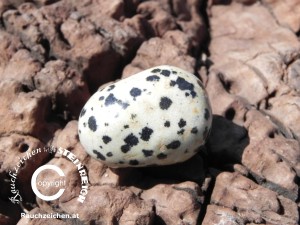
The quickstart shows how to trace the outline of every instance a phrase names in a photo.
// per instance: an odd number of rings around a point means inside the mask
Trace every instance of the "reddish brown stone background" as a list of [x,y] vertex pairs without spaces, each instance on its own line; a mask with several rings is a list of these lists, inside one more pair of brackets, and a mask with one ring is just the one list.
[[[259,224],[294,225],[299,224],[300,126],[300,0],[276,0],[148,0],[1,0],[0,5],[0,123],[0,224],[66,224],[177,225],[212,224],[247,225]],[[214,113],[213,126],[209,140],[200,153],[185,163],[173,166],[152,168],[112,170],[86,155],[78,140],[77,129],[77,118],[82,107],[92,93],[101,85],[120,78],[124,78],[144,69],[161,64],[175,65],[191,72],[200,77],[207,89]],[[24,203],[22,207],[12,204],[8,199],[10,192],[8,172],[13,168],[21,157],[35,149],[48,145],[58,146],[69,149],[87,166],[91,186],[83,206],[77,201],[80,185],[76,168],[64,158],[42,154],[22,167],[17,181]],[[31,176],[35,169],[46,163],[57,165],[64,169],[67,179],[66,192],[58,200],[47,202],[35,198],[30,185]],[[24,209],[32,213],[79,213],[79,220],[33,219],[20,218],[20,214]]]

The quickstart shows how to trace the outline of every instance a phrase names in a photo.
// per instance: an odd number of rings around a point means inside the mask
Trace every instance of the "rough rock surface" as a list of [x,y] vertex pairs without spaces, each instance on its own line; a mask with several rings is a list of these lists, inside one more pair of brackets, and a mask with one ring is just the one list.
[[[221,223],[221,221],[226,223],[235,221],[238,224],[244,224],[245,222],[260,223],[266,222],[272,224],[295,224],[295,222],[299,220],[297,205],[292,200],[285,198],[279,194],[268,189],[258,185],[249,179],[237,173],[222,172],[218,175],[214,189],[211,198],[211,205],[208,209],[208,214],[215,214],[212,217],[217,217]],[[206,216],[202,224],[211,224],[211,217]],[[215,206],[221,206],[230,209],[219,214],[220,209]],[[223,220],[219,217],[224,217]],[[221,215],[223,214],[228,216]],[[281,210],[286,209],[288,210]]]
[[[300,1],[214,0],[146,0],[86,0],[82,1],[64,0],[2,0],[0,4],[0,122],[0,224],[113,224],[130,225],[217,224],[248,225],[259,224],[294,225],[299,224],[300,129],[300,45],[299,39],[300,21]],[[111,169],[88,156],[79,142],[77,132],[77,118],[84,103],[100,86],[117,79],[124,78],[144,69],[161,64],[170,64],[194,73],[201,78],[208,92],[214,115],[212,129],[207,143],[195,157],[181,164],[163,167],[131,169]],[[44,171],[37,177],[37,182],[64,180],[65,191],[61,197],[52,201],[45,201],[36,197],[31,188],[31,177],[35,170],[44,164],[57,166],[63,170],[65,177],[61,177],[52,171]],[[33,216],[39,214],[78,214],[78,218],[72,219],[40,218],[21,218],[21,211]],[[19,194],[12,203],[8,198],[13,197],[11,172],[20,164],[15,184]],[[46,195],[56,194],[60,187],[39,186],[37,190]],[[88,174],[89,188],[87,193],[82,192],[82,178]],[[60,147],[69,150],[68,155],[63,156],[58,152],[49,153],[49,149],[56,150]],[[36,149],[53,146],[44,151],[35,155]],[[85,194],[83,204],[77,200],[80,194]],[[21,197],[23,204],[16,204]]]

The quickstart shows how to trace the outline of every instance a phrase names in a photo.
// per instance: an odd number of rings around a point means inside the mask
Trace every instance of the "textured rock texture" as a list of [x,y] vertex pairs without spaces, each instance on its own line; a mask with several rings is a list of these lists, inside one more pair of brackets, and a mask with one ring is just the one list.
[[[262,224],[275,225],[299,225],[300,128],[300,1],[244,0],[159,0],[83,0],[2,0],[0,4],[0,103],[0,224],[60,224],[185,225],[215,224],[246,225]],[[208,92],[214,115],[212,129],[207,143],[195,157],[181,164],[163,167],[131,169],[111,169],[88,156],[79,142],[77,132],[77,118],[82,107],[87,100],[100,86],[117,79],[124,78],[144,69],[161,64],[170,64],[192,72],[201,78]],[[33,172],[44,164],[55,165],[62,169],[65,175],[64,194],[54,201],[45,201],[35,196],[30,183]],[[43,218],[21,218],[21,212],[33,216],[39,214],[78,214],[78,218],[71,219]],[[19,165],[15,186],[22,198],[22,204],[14,204],[7,198],[12,197],[12,174]],[[35,150],[46,146],[60,147],[69,150],[69,158],[57,153],[42,152],[37,154]],[[87,174],[89,179],[89,188],[83,204],[77,200],[82,188],[81,180]],[[56,173],[47,171],[38,176],[37,181],[62,179]],[[46,195],[55,194],[59,188],[40,186],[39,191]],[[79,167],[69,159],[75,157],[85,166]]]

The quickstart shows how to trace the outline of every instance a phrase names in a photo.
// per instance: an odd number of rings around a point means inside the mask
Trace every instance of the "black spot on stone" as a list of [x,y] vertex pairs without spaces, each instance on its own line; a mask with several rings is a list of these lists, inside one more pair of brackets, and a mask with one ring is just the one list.
[[124,162],[122,161],[117,162],[120,164],[124,164]]
[[102,149],[104,147],[100,146],[98,146]]
[[121,105],[120,106],[124,109],[125,109],[130,105],[127,103],[125,103],[118,99],[112,94],[112,93],[108,95],[105,100],[105,106],[109,106],[115,104]]
[[179,127],[182,128],[185,126],[186,126],[186,121],[185,120],[181,118],[178,124]]
[[112,157],[113,156],[112,152],[109,152],[105,155],[108,157]]
[[167,158],[167,155],[163,153],[161,153],[157,155],[158,160],[159,159],[163,159]]
[[190,94],[189,93],[185,93],[185,95],[187,98]]
[[112,140],[111,137],[110,137],[106,135],[102,137],[103,142],[106,144],[107,144]]
[[119,104],[121,105],[123,109],[125,109],[130,105],[127,103],[123,103]]
[[191,94],[193,98],[196,96],[196,92],[195,91],[191,91]]
[[182,129],[176,133],[179,135],[182,135],[184,133],[185,129]]
[[166,145],[167,149],[176,149],[181,145],[180,141],[177,140],[170,143],[171,144]]
[[172,73],[174,74],[178,74],[176,73],[178,72],[173,70]]
[[203,133],[203,140],[205,140],[207,136],[209,131],[208,127],[205,127],[205,129]]
[[176,81],[172,81],[170,82],[170,86],[173,86],[178,85],[178,88],[183,91],[189,91],[192,97],[194,98],[196,96],[196,92],[194,90],[194,85],[191,83],[187,81],[183,78],[182,77],[178,77]]
[[198,131],[197,127],[193,127],[191,131],[191,133],[196,134],[198,133]]
[[143,131],[140,133],[141,139],[145,141],[149,141],[150,137],[153,132],[153,130],[151,128],[145,127],[141,130]]
[[124,125],[124,129],[128,129],[129,127],[129,125]]
[[88,121],[88,125],[90,129],[94,132],[96,131],[97,127],[96,120],[94,116],[90,116],[92,117],[89,117]]
[[164,76],[169,77],[171,72],[168,70],[162,70],[160,74]]
[[167,110],[171,105],[172,104],[172,100],[170,98],[166,97],[162,97],[159,104],[161,109],[163,110]]
[[191,83],[190,83],[183,78],[182,77],[178,77],[176,81],[176,82],[179,87],[179,89],[184,90],[194,90],[194,85]]
[[79,128],[79,133],[81,133],[81,130]]
[[107,91],[110,91],[115,88],[115,85],[110,85]]
[[132,88],[130,91],[130,95],[134,98],[134,101],[136,97],[140,96],[142,91],[138,88],[134,88],[136,87]]
[[93,107],[91,107],[92,112],[93,111]]
[[93,150],[93,153],[96,154],[96,157],[101,160],[105,161],[106,159],[106,157],[96,150]]
[[109,126],[109,124],[108,123],[104,123],[105,126]]
[[124,142],[132,147],[138,144],[139,142],[138,138],[131,133],[131,134],[128,135],[124,140]]
[[164,126],[166,127],[170,127],[170,121],[165,121]]
[[84,121],[83,126],[86,127],[86,123]]
[[154,73],[157,73],[161,71],[160,69],[156,68],[157,69],[154,69],[150,72]]
[[85,115],[86,111],[86,109],[84,107],[81,111],[80,116],[81,117]]
[[131,160],[130,159],[129,164],[134,166],[139,165],[139,161],[137,160]]
[[117,100],[113,94],[112,93],[108,95],[105,100],[105,106],[107,106],[115,104],[117,101]]
[[124,145],[122,146],[121,147],[121,151],[124,153],[126,153],[131,150],[129,149],[132,148],[128,145]]
[[149,157],[152,156],[154,151],[152,150],[145,150],[143,149],[142,151],[145,157]]
[[131,119],[134,120],[136,118],[137,114],[131,114]]
[[104,98],[104,96],[100,96],[99,99],[101,102]]
[[149,76],[145,79],[148,81],[159,81],[160,79],[160,77],[156,75],[153,75]]
[[126,143],[125,145],[121,146],[121,151],[124,153],[128,153],[126,152],[130,151],[131,147],[132,147],[138,144],[139,142],[138,138],[131,133],[131,134],[128,135],[124,140],[125,144]]
[[210,118],[210,113],[208,109],[206,107],[205,110],[204,118],[207,120]]

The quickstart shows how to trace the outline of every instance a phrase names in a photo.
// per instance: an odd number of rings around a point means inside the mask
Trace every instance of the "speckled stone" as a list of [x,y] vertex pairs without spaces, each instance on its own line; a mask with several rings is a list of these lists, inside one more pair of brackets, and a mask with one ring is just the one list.
[[96,92],[88,101],[82,110],[79,119],[78,131],[81,144],[90,155],[111,167],[138,167],[154,165],[169,165],[185,161],[197,153],[198,147],[203,145],[211,127],[212,117],[210,104],[206,93],[200,80],[192,74],[176,67],[165,65],[145,70],[108,86]]

